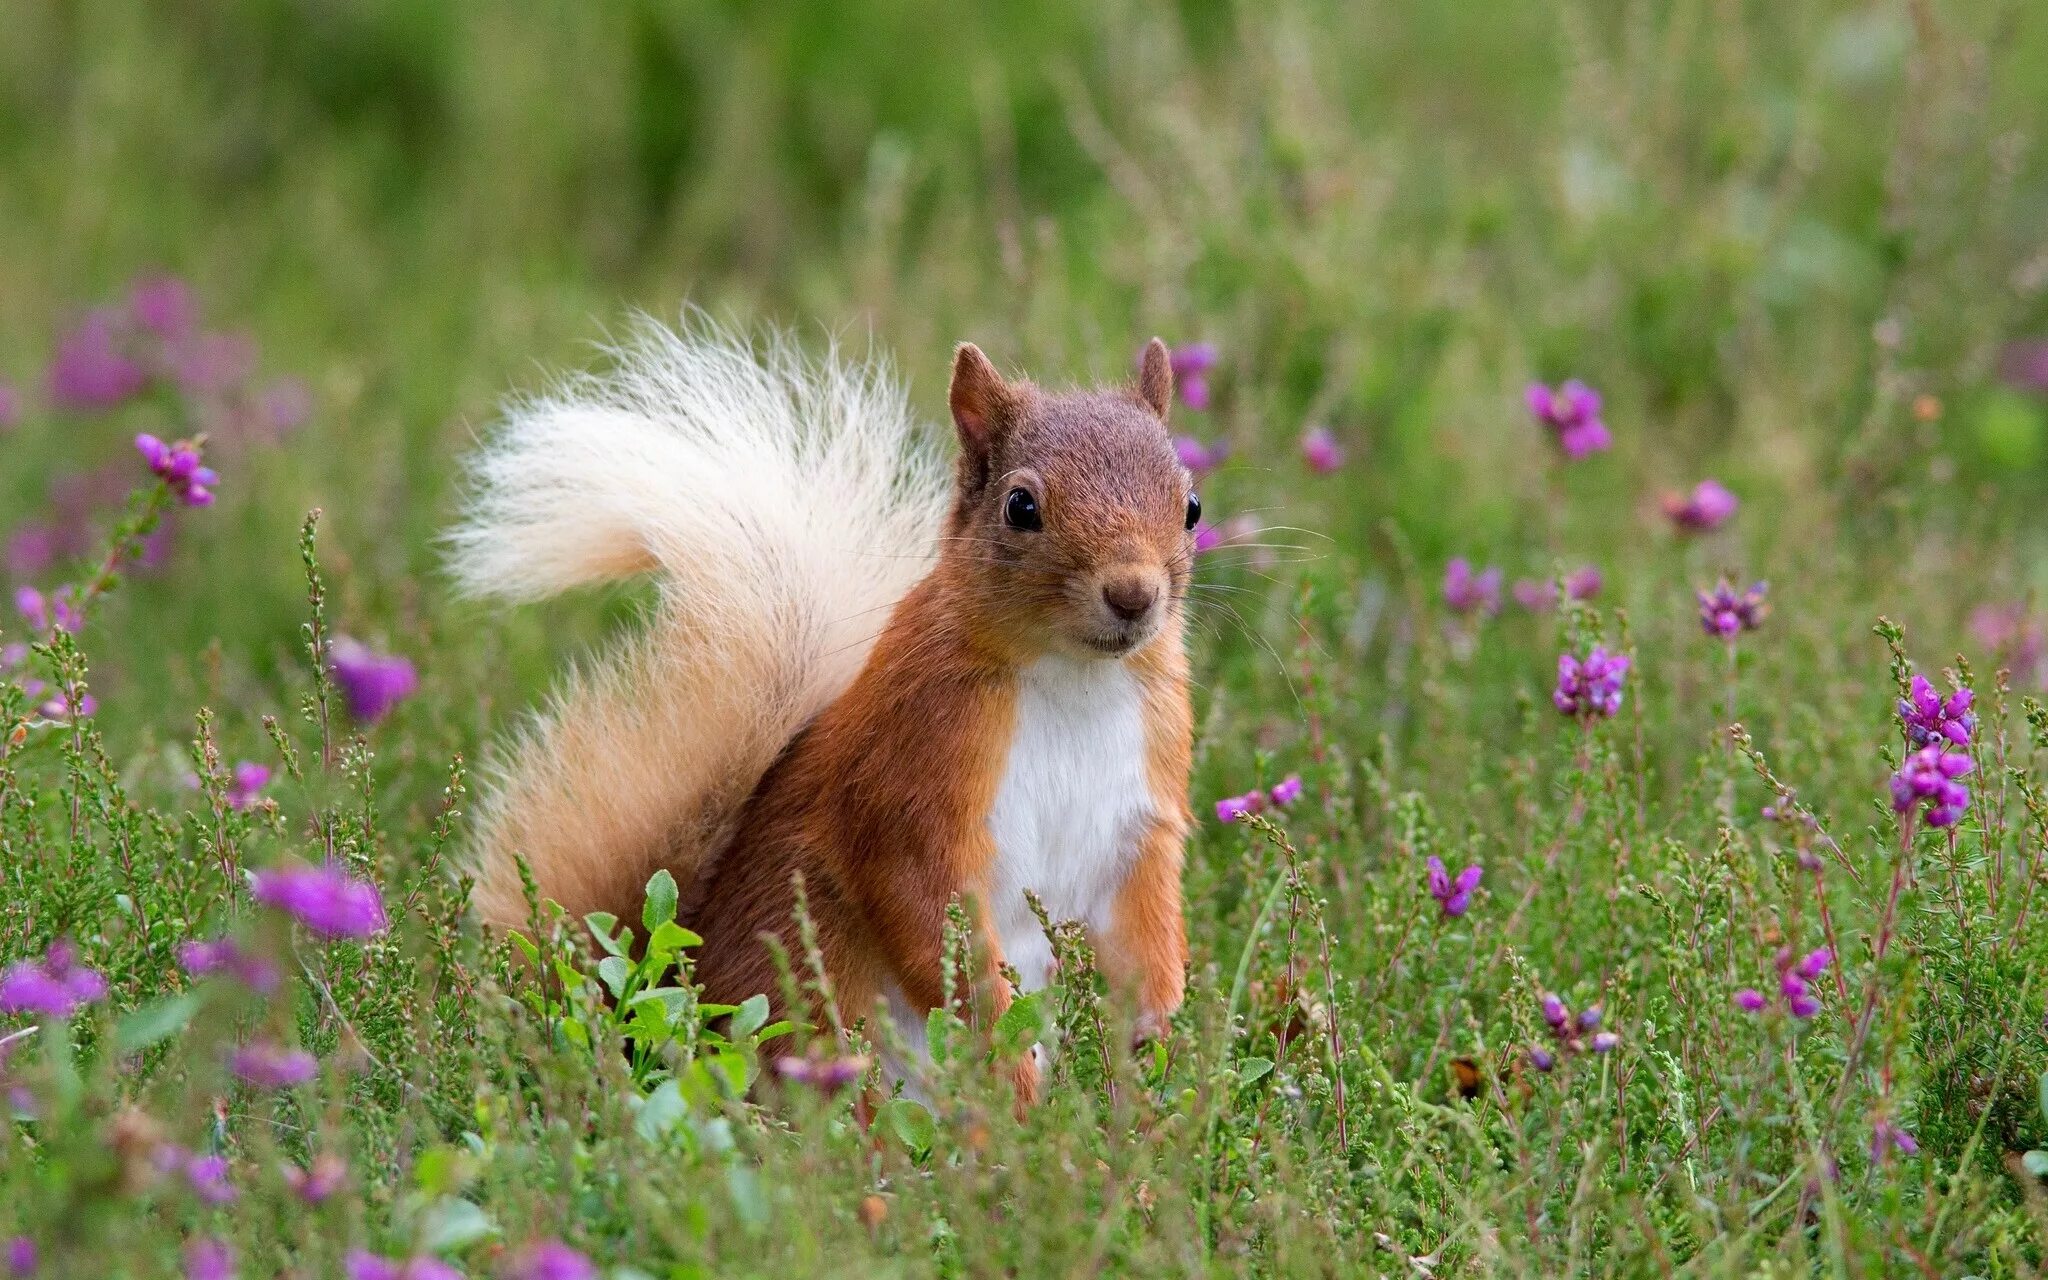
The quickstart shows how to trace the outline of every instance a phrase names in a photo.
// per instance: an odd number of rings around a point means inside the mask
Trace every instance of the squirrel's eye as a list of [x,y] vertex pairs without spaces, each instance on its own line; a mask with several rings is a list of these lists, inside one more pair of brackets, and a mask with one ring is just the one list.
[[1042,520],[1037,500],[1024,488],[1015,488],[1008,493],[1004,510],[1006,523],[1012,528],[1028,531],[1036,531],[1042,529]]
[[1202,507],[1199,495],[1191,492],[1188,496],[1186,510],[1185,527],[1190,530],[1194,529],[1201,516]]

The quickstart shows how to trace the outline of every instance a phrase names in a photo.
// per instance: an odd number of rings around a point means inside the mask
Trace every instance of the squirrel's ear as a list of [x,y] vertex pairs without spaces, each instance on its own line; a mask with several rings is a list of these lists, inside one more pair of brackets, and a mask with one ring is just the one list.
[[1010,388],[980,349],[972,343],[961,343],[956,349],[949,394],[950,406],[963,450],[978,465],[984,464],[992,450],[994,437],[1000,418],[1009,410]]
[[1172,399],[1173,379],[1170,354],[1167,345],[1155,335],[1146,345],[1141,356],[1139,384],[1139,391],[1142,398],[1161,420],[1167,419]]

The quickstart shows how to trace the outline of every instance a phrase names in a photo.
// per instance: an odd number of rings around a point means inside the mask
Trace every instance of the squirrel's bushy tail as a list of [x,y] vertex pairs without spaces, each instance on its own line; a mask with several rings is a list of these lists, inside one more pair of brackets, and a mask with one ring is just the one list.
[[515,857],[526,860],[542,893],[577,915],[600,909],[627,914],[653,871],[667,866],[684,885],[727,837],[742,804],[784,745],[852,681],[897,600],[930,568],[950,488],[946,461],[913,419],[901,388],[881,362],[807,357],[786,334],[753,341],[691,315],[679,331],[643,318],[614,352],[611,371],[577,376],[545,395],[514,405],[471,465],[471,502],[450,539],[454,574],[465,592],[521,602],[644,572],[658,575],[661,601],[645,629],[573,672],[545,711],[505,747],[484,806],[475,903],[486,922],[516,926],[527,918]]

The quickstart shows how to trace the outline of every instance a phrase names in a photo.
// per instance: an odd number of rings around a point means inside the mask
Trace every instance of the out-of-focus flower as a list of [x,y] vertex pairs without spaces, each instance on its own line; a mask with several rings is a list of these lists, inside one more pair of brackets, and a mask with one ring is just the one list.
[[1437,900],[1443,917],[1450,918],[1462,916],[1470,907],[1472,895],[1481,881],[1483,870],[1478,864],[1468,865],[1454,878],[1450,876],[1445,865],[1439,857],[1432,855],[1427,860],[1427,878],[1430,895]]
[[779,1057],[775,1063],[775,1071],[779,1077],[789,1082],[808,1086],[823,1094],[834,1094],[858,1082],[867,1072],[869,1059],[863,1055],[843,1055],[819,1058],[792,1056]]
[[1327,427],[1318,426],[1305,433],[1300,442],[1302,457],[1310,469],[1319,474],[1328,474],[1339,470],[1345,463],[1345,451]]
[[[1620,1035],[1610,1031],[1595,1031],[1603,1018],[1599,1006],[1590,1006],[1575,1017],[1566,1003],[1555,994],[1546,994],[1540,1004],[1540,1013],[1560,1054],[1568,1058],[1587,1052],[1607,1053],[1619,1045]],[[1540,1070],[1548,1071],[1556,1062],[1540,1048],[1532,1049],[1532,1060]],[[1543,1060],[1537,1060],[1535,1054],[1543,1053]]]
[[399,1259],[385,1258],[361,1249],[354,1249],[345,1256],[344,1267],[347,1280],[462,1280],[462,1273],[450,1264],[428,1256]]
[[1999,364],[1999,376],[2009,385],[2017,389],[2048,394],[2048,340],[2010,342],[2003,350]]
[[78,1010],[103,998],[108,988],[101,974],[78,963],[76,948],[69,940],[61,939],[51,944],[43,958],[19,961],[0,974],[0,1013],[28,1013],[60,1019],[72,1017]]
[[1215,809],[1219,821],[1226,824],[1234,822],[1247,815],[1262,812],[1266,798],[1261,790],[1255,789],[1241,795],[1223,798],[1216,802]]
[[1924,676],[1915,674],[1910,681],[1908,697],[1897,702],[1897,710],[1909,739],[1916,747],[1940,740],[1959,746],[1969,746],[1977,718],[1972,709],[1973,691],[1966,687],[1957,689],[1944,700]]
[[327,937],[363,938],[382,932],[389,923],[376,885],[353,878],[338,866],[311,867],[289,864],[254,873],[252,895],[259,903],[284,911],[310,930]]
[[1917,1141],[1912,1135],[1887,1117],[1880,1117],[1874,1122],[1870,1147],[1870,1157],[1873,1163],[1885,1163],[1895,1151],[1899,1155],[1910,1157],[1918,1154],[1919,1149]]
[[1476,573],[1468,559],[1457,557],[1448,562],[1442,587],[1443,597],[1447,606],[1455,612],[1466,615],[1477,613],[1490,616],[1500,609],[1502,573],[1498,567],[1490,567]]
[[1623,699],[1623,689],[1631,661],[1626,654],[1610,654],[1603,645],[1596,645],[1582,658],[1568,652],[1559,656],[1553,704],[1561,713],[1583,719],[1614,716],[1619,710]]
[[1204,412],[1210,404],[1209,372],[1218,362],[1218,348],[1211,342],[1197,342],[1170,348],[1170,361],[1178,397],[1191,409]]
[[333,642],[330,652],[330,670],[352,716],[362,722],[373,723],[383,717],[395,704],[415,691],[418,684],[417,672],[412,663],[403,657],[381,654],[358,641],[343,635]]
[[9,1276],[19,1279],[33,1276],[39,1264],[39,1251],[34,1241],[26,1236],[15,1236],[8,1241],[5,1252]]
[[237,1274],[234,1251],[225,1241],[209,1238],[198,1238],[189,1242],[185,1249],[185,1280],[236,1280]]
[[317,1205],[324,1202],[340,1189],[346,1180],[347,1164],[338,1156],[331,1152],[321,1152],[304,1170],[288,1162],[282,1165],[280,1172],[286,1184],[296,1197],[304,1203]]
[[[1833,956],[1829,949],[1821,948],[1797,957],[1790,948],[1780,948],[1774,960],[1779,976],[1777,991],[1792,1015],[1802,1021],[1814,1017],[1821,1007],[1811,988],[1832,962]],[[1746,1012],[1759,1013],[1768,1008],[1769,998],[1762,992],[1753,988],[1743,988],[1734,994],[1734,1003]]]
[[1895,811],[1904,814],[1924,804],[1926,820],[1931,827],[1949,827],[1961,818],[1970,804],[1970,792],[1958,779],[1970,773],[1974,765],[1968,756],[1948,751],[1944,742],[1930,742],[1908,756],[1891,780],[1890,787]]
[[1600,1032],[1591,1037],[1589,1044],[1590,1050],[1595,1053],[1606,1053],[1611,1051],[1619,1045],[1620,1039],[1619,1035],[1613,1032]]
[[2048,687],[2048,632],[2037,619],[2031,616],[2023,603],[1981,605],[1972,612],[1969,625],[1973,637],[2000,663],[2010,668],[2017,680],[2036,687]]
[[[1510,588],[1512,596],[1520,607],[1531,612],[1544,612],[1554,607],[1558,597],[1558,587],[1554,579],[1517,579]],[[1603,577],[1597,566],[1585,565],[1566,574],[1564,585],[1567,596],[1574,600],[1590,599],[1599,593],[1603,585]]]
[[237,1077],[253,1087],[268,1090],[279,1090],[306,1084],[318,1076],[318,1063],[312,1054],[302,1049],[290,1048],[264,1041],[257,1041],[238,1047],[230,1057],[230,1068]]
[[[98,705],[95,697],[88,692],[81,694],[74,705],[69,691],[59,690],[36,707],[38,715],[43,719],[55,722],[67,722],[80,717],[89,718],[96,714]],[[24,689],[30,693],[37,691]]]
[[79,324],[60,339],[46,374],[51,403],[65,410],[89,412],[115,408],[141,392],[149,380],[145,368],[124,350],[123,315],[105,308],[89,311]]
[[19,424],[21,414],[21,403],[18,389],[11,383],[0,379],[0,432],[9,431]]
[[1191,473],[1198,477],[1212,470],[1223,462],[1228,455],[1228,445],[1223,442],[1207,443],[1190,436],[1180,435],[1174,437],[1172,442],[1178,459]]
[[180,1173],[191,1190],[203,1200],[212,1204],[232,1203],[239,1195],[229,1178],[230,1166],[225,1156],[192,1152],[175,1144],[167,1143],[157,1149],[152,1158],[158,1170],[165,1173]]
[[185,506],[208,506],[215,500],[212,490],[219,482],[218,473],[203,465],[199,447],[195,442],[184,440],[167,443],[152,434],[142,433],[135,437],[134,444],[150,471],[166,483],[174,494]]
[[231,938],[222,938],[211,941],[192,940],[181,944],[177,950],[179,962],[188,974],[197,977],[217,974],[231,978],[258,993],[267,995],[275,992],[282,981],[280,971],[274,962],[249,950]]
[[1217,527],[1207,522],[1198,520],[1194,530],[1194,544],[1196,553],[1204,553],[1215,549],[1223,544],[1223,535]]
[[1767,998],[1759,991],[1753,988],[1744,988],[1735,992],[1733,1002],[1744,1011],[1753,1013],[1762,1011],[1768,1003]]
[[76,590],[69,586],[56,589],[47,596],[33,587],[24,586],[17,589],[14,600],[17,609],[30,629],[39,632],[56,630],[74,633],[82,629],[84,620],[82,610],[78,607]]
[[252,376],[256,365],[256,345],[247,335],[202,331],[168,347],[171,377],[189,394],[200,396],[218,395],[241,386]]
[[131,554],[131,560],[137,569],[147,571],[158,569],[169,557],[174,537],[175,526],[167,522],[159,524],[157,528],[141,537],[135,544]]
[[1766,600],[1767,584],[1761,581],[1752,584],[1739,595],[1729,579],[1723,578],[1712,592],[1696,591],[1702,627],[1707,635],[1731,641],[1743,632],[1755,630],[1769,612]]
[[1661,501],[1666,515],[1679,530],[1690,532],[1705,532],[1718,528],[1735,514],[1740,504],[1736,496],[1716,480],[1708,479],[1699,482],[1688,496],[1668,492]]
[[40,575],[54,564],[59,553],[59,538],[57,529],[46,521],[32,520],[19,525],[9,536],[4,555],[5,570],[9,576],[19,579]]
[[1529,1051],[1529,1059],[1531,1064],[1537,1071],[1547,1073],[1554,1069],[1556,1062],[1555,1056],[1548,1050],[1540,1046],[1532,1046]]
[[268,439],[276,440],[302,425],[311,415],[314,405],[311,391],[302,379],[285,375],[267,383],[258,395],[257,408],[260,428]]
[[1602,402],[1598,393],[1579,380],[1573,379],[1554,389],[1542,383],[1531,383],[1526,390],[1525,399],[1530,412],[1539,422],[1551,430],[1560,449],[1569,460],[1578,460],[1611,447],[1611,435],[1601,416]]
[[266,765],[251,761],[241,761],[234,765],[225,797],[228,807],[235,810],[245,809],[260,801],[264,788],[270,783],[271,771]]
[[191,329],[197,316],[197,307],[189,286],[178,278],[166,275],[156,275],[139,279],[131,285],[128,300],[130,314],[140,327],[161,339],[183,338]]
[[1303,795],[1304,785],[1298,774],[1289,774],[1271,788],[1268,794],[1268,800],[1273,807],[1283,809],[1289,807]]
[[528,1247],[518,1255],[504,1273],[506,1280],[597,1280],[599,1270],[585,1255],[558,1240],[542,1240]]

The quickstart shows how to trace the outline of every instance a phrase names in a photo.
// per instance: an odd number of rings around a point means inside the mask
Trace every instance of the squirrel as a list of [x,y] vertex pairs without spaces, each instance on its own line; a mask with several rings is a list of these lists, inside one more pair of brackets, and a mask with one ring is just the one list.
[[[983,1011],[996,1016],[1013,1000],[1005,965],[1026,992],[1047,983],[1054,957],[1026,896],[1035,893],[1054,920],[1080,920],[1142,1038],[1161,1035],[1183,996],[1187,951],[1180,890],[1193,733],[1183,629],[1200,502],[1165,428],[1173,391],[1168,349],[1156,337],[1144,348],[1135,387],[1056,392],[1004,378],[974,344],[955,349],[948,400],[960,450],[950,469],[883,362],[807,357],[786,334],[755,342],[697,319],[678,329],[642,320],[606,375],[586,374],[510,410],[472,465],[470,502],[449,543],[457,583],[470,594],[529,601],[581,585],[652,573],[661,591],[649,624],[571,677],[504,753],[483,808],[473,903],[487,925],[524,926],[523,858],[541,894],[576,915],[601,910],[630,919],[652,874],[667,867],[682,887],[680,921],[702,937],[693,971],[707,1001],[731,1004],[778,987],[769,938],[800,955],[794,880],[799,872],[831,991],[845,1019],[886,1015],[912,1050],[921,1050],[927,1013],[947,1001],[942,945],[948,906],[957,896],[972,912]],[[1016,1069],[1020,1106],[1036,1090],[1035,1054]]]

